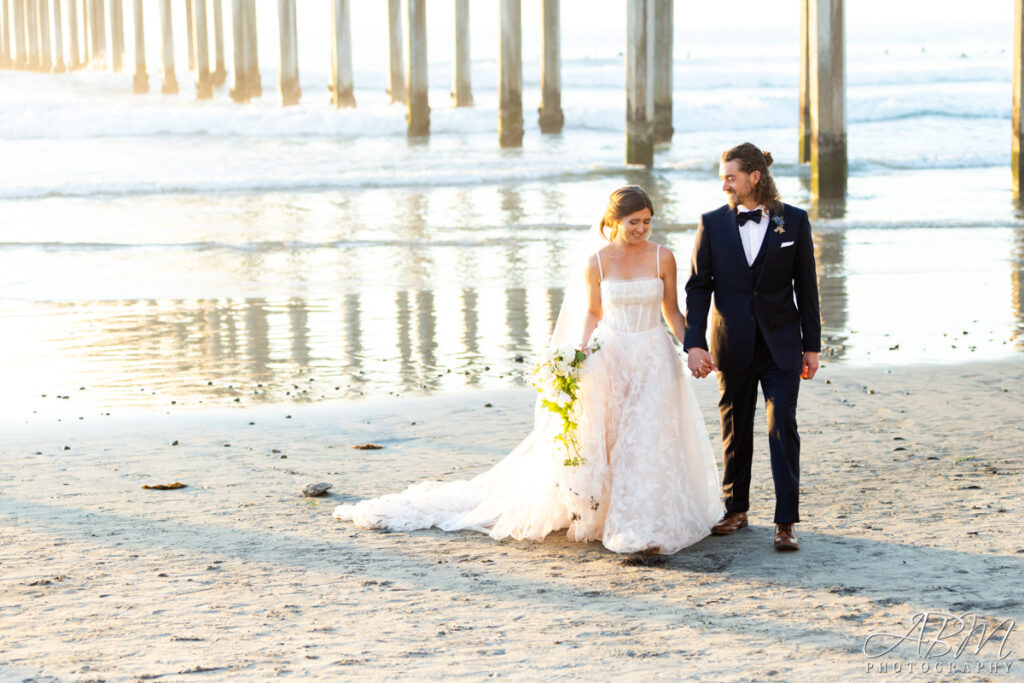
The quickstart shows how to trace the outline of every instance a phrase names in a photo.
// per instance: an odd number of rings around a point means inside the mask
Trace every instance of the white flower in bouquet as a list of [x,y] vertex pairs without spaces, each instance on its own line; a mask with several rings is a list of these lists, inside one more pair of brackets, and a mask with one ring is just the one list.
[[584,461],[580,454],[577,432],[577,422],[579,415],[579,407],[577,401],[581,366],[588,356],[599,349],[600,345],[597,340],[593,340],[582,349],[563,347],[549,350],[546,354],[539,355],[533,368],[525,374],[525,378],[541,395],[542,405],[562,418],[562,431],[553,438],[566,452],[565,465],[570,466],[580,465]]

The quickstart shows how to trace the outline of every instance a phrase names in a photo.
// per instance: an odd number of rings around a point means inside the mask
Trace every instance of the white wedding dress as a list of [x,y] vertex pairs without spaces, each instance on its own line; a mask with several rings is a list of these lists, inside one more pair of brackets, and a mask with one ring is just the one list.
[[495,537],[540,540],[553,531],[566,528],[569,540],[602,542],[607,549],[624,554],[657,547],[662,554],[671,554],[706,537],[722,513],[719,475],[697,401],[670,337],[661,323],[662,279],[601,280],[603,318],[594,333],[601,347],[584,362],[580,383],[579,442],[584,463],[576,467],[563,465],[565,454],[551,443],[562,427],[559,418],[537,403],[534,430],[506,457],[474,479],[445,482],[422,481],[401,492],[337,507],[333,516],[367,528],[406,530],[436,527],[446,530],[473,529]]

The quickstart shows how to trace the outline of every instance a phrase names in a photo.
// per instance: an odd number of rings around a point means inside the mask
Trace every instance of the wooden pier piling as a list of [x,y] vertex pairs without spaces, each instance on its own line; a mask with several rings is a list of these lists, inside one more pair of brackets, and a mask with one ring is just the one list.
[[245,21],[245,16],[247,12],[247,0],[232,0],[232,23],[233,61],[234,79],[230,94],[231,100],[240,103],[249,102],[249,94],[247,82],[247,47]]
[[52,68],[49,12],[49,5],[48,0],[36,0],[37,18],[37,25],[39,45],[39,60],[38,67],[40,71],[49,72]]
[[125,49],[124,23],[123,0],[110,0],[110,35],[111,69],[115,72],[122,72]]
[[38,26],[38,13],[37,0],[26,0],[25,15],[25,29],[27,36],[28,57],[27,68],[30,70],[38,70],[40,61],[39,55]]
[[91,34],[92,60],[100,63],[104,65],[107,57],[106,50],[106,22],[104,6],[104,0],[90,0],[91,10],[90,22]]
[[626,138],[626,163],[653,166],[654,147],[652,114],[654,103],[653,80],[650,68],[653,64],[653,0],[627,0],[627,43],[626,66],[627,75]]
[[196,99],[201,100],[213,99],[209,54],[209,41],[206,6],[206,0],[196,0],[192,7],[192,27],[195,39],[194,46],[194,60],[197,72],[196,89]]
[[556,134],[562,131],[564,124],[564,115],[561,105],[560,56],[560,0],[542,0],[542,26],[541,47],[542,63],[540,83],[541,89],[541,103],[538,110],[541,132],[547,134]]
[[673,96],[674,0],[653,0],[654,12],[654,27],[653,86],[654,94],[653,117],[653,135],[655,144],[670,142],[674,133],[673,122]]
[[810,147],[811,126],[810,117],[810,18],[810,0],[800,0],[800,52],[798,110],[798,163],[809,163],[811,158]]
[[[82,37],[83,55],[82,62],[83,66],[90,64],[91,60],[91,47],[90,34],[91,10],[88,5],[88,0],[81,0],[82,12]],[[69,0],[73,2],[76,0]]]
[[68,42],[69,52],[67,62],[68,70],[78,70],[82,65],[82,61],[80,48],[79,37],[77,2],[76,0],[69,0],[67,5],[68,9]]
[[845,122],[845,85],[843,0],[810,0],[810,50],[811,196],[815,199],[837,200],[845,198],[847,179],[847,152]]
[[283,106],[298,105],[301,95],[299,79],[297,40],[296,0],[278,0],[279,20],[280,57],[279,84]]
[[27,56],[27,68],[30,70],[39,70],[40,57],[39,56],[40,50],[38,28],[38,0],[26,0],[25,9],[24,30],[26,34]]
[[8,0],[0,0],[0,67],[5,68],[10,68],[13,64],[12,60],[10,42],[10,16],[8,4]]
[[247,12],[245,16],[246,22],[245,26],[247,46],[246,52],[247,68],[247,82],[250,98],[261,97],[263,93],[262,84],[259,68],[258,41],[257,27],[258,25],[255,0],[247,0]]
[[28,55],[26,41],[25,22],[26,24],[26,0],[13,0],[12,17],[13,19],[12,28],[14,47],[14,67],[18,69],[24,69],[28,68]]
[[64,59],[63,44],[63,29],[61,0],[53,0],[54,62],[53,71],[56,73],[63,73],[67,70]]
[[406,85],[404,71],[402,33],[401,0],[388,0],[388,33],[389,71],[388,92],[392,104],[397,103],[405,104],[407,100]]
[[469,0],[454,0],[453,64],[452,99],[454,106],[459,107],[472,106],[473,100],[471,81],[471,59],[469,23]]
[[1014,195],[1019,201],[1024,197],[1024,109],[1024,50],[1024,0],[1014,0],[1013,25],[1014,37],[1012,59],[1013,63],[1012,90],[1012,132],[1011,153],[1012,187]]
[[[195,45],[193,0],[185,0],[185,12],[187,40],[187,70],[191,71],[195,70]],[[198,0],[202,2],[205,0]]]
[[159,0],[159,6],[161,30],[162,74],[162,84],[161,93],[166,94],[177,94],[179,89],[175,74],[174,49],[171,0]]
[[213,12],[215,55],[215,69],[211,76],[212,83],[214,87],[218,87],[224,84],[226,80],[227,74],[225,66],[225,52],[224,29],[222,0],[211,0]]
[[353,108],[357,105],[354,96],[354,85],[351,44],[350,17],[350,5],[349,0],[331,0],[331,79],[329,86],[331,101],[336,108]]
[[500,0],[500,8],[498,82],[499,99],[498,110],[499,117],[498,122],[499,143],[501,147],[521,147],[524,134],[522,100],[522,56],[521,52],[522,38],[521,0]]
[[135,70],[133,78],[133,92],[139,94],[147,93],[149,89],[149,78],[146,70],[144,24],[143,4],[142,0],[133,0],[133,14],[135,65]]
[[408,24],[408,34],[407,67],[408,79],[406,88],[408,101],[407,122],[407,136],[414,137],[429,135],[430,126],[430,112],[428,90],[427,38],[426,25],[426,0],[407,0]]

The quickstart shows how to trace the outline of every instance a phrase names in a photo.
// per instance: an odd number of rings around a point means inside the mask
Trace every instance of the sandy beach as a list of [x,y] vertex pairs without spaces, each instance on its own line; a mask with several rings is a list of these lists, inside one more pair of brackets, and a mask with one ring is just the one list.
[[[973,364],[870,368],[828,366],[803,387],[800,418],[803,439],[801,551],[781,554],[771,548],[771,478],[762,434],[755,445],[752,526],[730,537],[711,537],[670,557],[622,556],[554,534],[545,543],[499,542],[473,532],[384,533],[355,528],[330,518],[334,505],[396,490],[422,478],[459,479],[483,471],[528,433],[533,395],[525,389],[304,406],[82,414],[71,398],[60,415],[5,418],[0,465],[0,680],[79,681],[413,678],[478,680],[494,675],[525,679],[871,680],[914,675],[933,680],[1014,680],[1024,677],[1024,639],[1015,625],[1024,619],[1024,538],[1021,448],[1024,437],[1024,361],[1011,360]],[[871,634],[906,633],[919,613],[977,614],[1005,629],[978,650],[977,635],[957,658],[940,647],[919,654],[916,642],[874,638],[869,649],[894,649],[873,659],[863,653]],[[695,387],[710,431],[717,435],[716,386],[707,379]],[[322,480],[334,486],[325,498],[302,498],[302,487]],[[143,490],[142,485],[185,483],[179,490]],[[384,447],[370,452],[351,448],[367,441]],[[939,638],[955,650],[963,635]]]

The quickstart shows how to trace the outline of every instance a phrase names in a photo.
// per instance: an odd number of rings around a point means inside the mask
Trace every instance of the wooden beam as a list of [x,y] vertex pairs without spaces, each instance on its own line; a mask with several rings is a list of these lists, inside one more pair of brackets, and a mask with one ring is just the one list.
[[213,99],[209,54],[209,41],[206,0],[196,0],[192,8],[192,27],[195,39],[194,46],[194,61],[197,69],[196,92],[197,99],[202,100]]
[[521,0],[500,0],[499,73],[498,83],[499,97],[499,118],[498,123],[499,143],[501,147],[521,147],[524,134],[523,125],[522,92],[522,41]]
[[69,55],[67,63],[69,69],[74,70],[80,68],[82,64],[78,31],[78,21],[77,0],[69,0],[68,5],[68,23],[69,45]]
[[452,95],[453,104],[457,107],[471,106],[473,102],[471,79],[471,69],[469,19],[469,0],[454,0],[453,68]]
[[222,0],[211,0],[213,12],[215,55],[215,69],[211,76],[212,83],[215,88],[225,84],[227,75],[225,65],[225,51],[224,28],[223,11]]
[[331,38],[331,81],[329,87],[332,102],[336,108],[355,108],[353,69],[351,45],[350,16],[350,7],[349,0],[331,0],[332,33]]
[[91,4],[91,19],[90,19],[92,54],[93,59],[101,62],[105,62],[107,56],[106,33],[106,22],[104,6],[104,0],[90,0]]
[[426,0],[407,0],[408,25],[407,74],[408,72],[407,92],[408,96],[407,133],[408,137],[428,136],[430,128],[430,113],[428,87],[427,39],[426,22]]
[[179,89],[175,74],[174,48],[171,0],[159,0],[159,6],[161,30],[162,74],[162,85],[161,92],[165,94],[177,94]]
[[810,29],[811,60],[810,64],[811,148],[811,194],[814,199],[845,199],[847,179],[847,153],[845,119],[845,88],[843,0],[811,0]]
[[247,46],[246,52],[247,66],[247,81],[250,98],[263,96],[262,82],[259,67],[258,38],[258,26],[255,0],[247,0],[247,8],[245,18],[246,22],[245,26]]
[[147,93],[149,89],[149,80],[146,68],[143,5],[142,0],[133,0],[133,18],[135,54],[135,72],[133,78],[133,92],[139,94]]
[[52,67],[51,52],[51,40],[49,10],[49,4],[48,0],[36,0],[37,4],[37,28],[39,35],[39,69],[46,72],[51,71]]
[[9,39],[10,18],[7,0],[0,0],[0,68],[9,68],[11,65],[10,44]]
[[653,132],[653,79],[650,72],[653,61],[653,0],[627,0],[627,31],[626,76],[627,83],[626,128],[626,164],[653,166],[654,147]]
[[195,70],[195,48],[194,21],[193,0],[184,0],[187,40],[187,70],[191,71]]
[[38,28],[38,7],[37,0],[26,0],[25,23],[25,29],[27,34],[28,56],[28,69],[33,70],[38,70],[40,62]]
[[[54,62],[53,71],[56,73],[62,73],[67,70],[64,59],[63,44],[63,29],[61,0],[53,0]],[[73,5],[75,0],[72,0]]]
[[1024,0],[1015,0],[1014,5],[1013,30],[1014,34],[1013,53],[1012,132],[1011,154],[1012,184],[1014,195],[1018,200],[1024,197],[1024,113],[1022,109],[1024,105]]
[[111,53],[111,67],[114,72],[121,72],[123,67],[124,53],[124,31],[123,8],[123,0],[110,0],[110,25],[111,43],[110,47]]
[[562,131],[564,123],[564,116],[561,104],[560,56],[560,0],[542,0],[542,25],[541,48],[542,57],[541,80],[541,104],[538,112],[541,132],[547,134],[556,134]]
[[389,82],[388,91],[391,103],[399,103],[406,104],[407,100],[403,53],[401,4],[401,0],[388,0],[388,22]]
[[799,84],[798,125],[798,163],[809,163],[811,158],[810,85],[810,0],[800,0],[800,61]]
[[241,103],[248,102],[249,97],[247,57],[248,48],[246,24],[246,16],[248,8],[248,0],[232,0],[232,28],[234,81],[229,95],[233,101]]
[[283,106],[298,105],[301,95],[301,90],[299,82],[297,43],[296,0],[278,0],[280,53],[279,85]]
[[673,100],[674,0],[654,0],[654,32],[653,36],[654,46],[653,73],[654,106],[653,113],[653,134],[655,143],[665,143],[670,142],[674,133],[673,122]]

